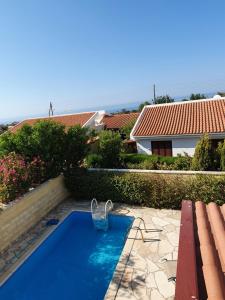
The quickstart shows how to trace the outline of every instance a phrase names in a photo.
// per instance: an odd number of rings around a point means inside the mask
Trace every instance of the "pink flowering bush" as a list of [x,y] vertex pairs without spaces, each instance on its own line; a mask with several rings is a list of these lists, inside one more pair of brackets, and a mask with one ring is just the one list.
[[0,201],[6,203],[20,196],[28,190],[30,185],[29,173],[29,169],[27,166],[23,157],[14,153],[10,153],[2,158],[0,161]]
[[29,163],[24,160],[23,156],[14,153],[10,153],[1,159],[0,160],[0,202],[7,203],[13,200],[22,195],[29,190],[29,187],[38,185],[44,181],[45,166],[41,159],[37,157],[30,162]]

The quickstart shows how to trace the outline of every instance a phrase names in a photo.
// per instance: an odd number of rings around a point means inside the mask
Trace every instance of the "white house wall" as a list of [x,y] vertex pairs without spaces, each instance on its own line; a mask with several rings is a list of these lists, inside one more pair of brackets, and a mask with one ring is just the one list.
[[[194,154],[196,143],[198,142],[199,138],[175,138],[171,139],[166,139],[168,140],[172,140],[172,154],[173,156],[177,156],[179,154],[184,155],[186,152],[189,156],[193,156]],[[147,154],[151,155],[152,154],[151,143],[152,139],[136,139],[137,145],[137,149],[138,153]],[[160,141],[160,139],[153,139],[155,140]]]
[[172,150],[173,156],[177,156],[179,154],[184,155],[186,152],[189,156],[193,156],[194,154],[196,145],[199,140],[199,138],[183,138],[179,139],[180,138],[176,139],[172,139]]

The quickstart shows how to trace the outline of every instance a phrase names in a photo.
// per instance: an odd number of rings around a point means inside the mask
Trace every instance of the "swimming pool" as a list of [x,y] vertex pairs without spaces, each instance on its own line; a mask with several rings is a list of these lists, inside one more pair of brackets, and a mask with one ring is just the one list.
[[99,300],[103,299],[122,251],[130,227],[133,221],[132,217],[113,215],[109,215],[109,230],[106,232],[95,230],[92,221],[91,214],[87,212],[76,212],[71,213],[26,260],[9,278],[0,288],[0,299],[9,300],[70,300]]

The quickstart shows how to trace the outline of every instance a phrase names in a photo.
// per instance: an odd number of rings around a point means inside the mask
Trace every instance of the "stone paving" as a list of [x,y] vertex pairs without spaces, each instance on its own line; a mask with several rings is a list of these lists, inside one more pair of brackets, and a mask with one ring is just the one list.
[[[130,215],[143,218],[146,224],[147,232],[145,232],[143,222],[139,219],[135,220],[133,226],[140,226],[146,242],[142,242],[140,230],[135,229],[131,229],[123,251],[107,293],[105,299],[110,300],[114,299],[119,300],[127,299],[134,300],[143,300],[147,299],[156,300],[170,300],[174,299],[175,289],[175,285],[173,281],[168,281],[168,277],[175,272],[178,248],[178,244],[180,223],[180,211],[168,210],[158,210],[150,208],[143,208],[116,204],[115,207],[115,213]],[[71,199],[61,204],[25,234],[16,240],[10,247],[0,254],[0,282],[12,272],[15,268],[43,237],[48,234],[52,227],[46,227],[46,222],[50,219],[55,218],[62,219],[70,211],[75,209],[80,210],[90,210],[90,202],[77,202]],[[168,267],[171,263],[172,267]]]

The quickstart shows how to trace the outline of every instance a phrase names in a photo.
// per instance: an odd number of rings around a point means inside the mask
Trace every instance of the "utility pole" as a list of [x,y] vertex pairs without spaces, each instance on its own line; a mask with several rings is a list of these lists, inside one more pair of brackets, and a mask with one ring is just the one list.
[[153,86],[153,101],[155,105],[156,96],[155,83]]
[[52,116],[53,116],[53,110],[54,112],[53,108],[53,105],[51,101],[50,100],[49,111],[49,117]]

